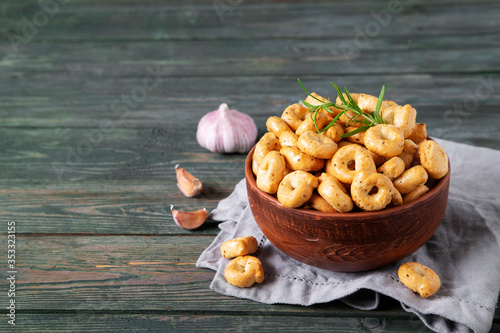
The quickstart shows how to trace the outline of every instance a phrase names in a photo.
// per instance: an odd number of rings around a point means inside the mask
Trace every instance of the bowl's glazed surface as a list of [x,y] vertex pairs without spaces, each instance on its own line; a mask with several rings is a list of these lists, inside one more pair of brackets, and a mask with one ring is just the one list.
[[414,201],[404,205],[375,212],[328,213],[311,210],[285,208],[276,198],[260,190],[257,186],[251,167],[254,147],[247,156],[245,167],[245,174],[249,201],[254,218],[262,231],[272,244],[291,257],[306,264],[333,271],[352,272],[374,269],[397,261],[411,254],[423,245],[434,233],[440,224],[446,210],[449,189],[450,171],[425,195]]

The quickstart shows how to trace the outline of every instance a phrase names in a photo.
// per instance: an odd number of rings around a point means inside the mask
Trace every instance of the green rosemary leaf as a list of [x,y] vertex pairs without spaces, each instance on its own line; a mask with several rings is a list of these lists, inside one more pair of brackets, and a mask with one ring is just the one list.
[[[318,133],[319,133],[320,130],[317,125],[317,115],[321,109],[321,107],[320,107],[316,108],[316,109],[314,113],[314,118],[312,118],[314,125]],[[311,113],[311,118],[313,115],[313,113]]]
[[310,93],[309,92],[304,86],[300,80],[299,78],[298,81],[302,88],[306,93],[308,95],[312,97],[322,103],[324,103],[323,101],[314,96]]
[[311,108],[315,107],[316,105],[311,104],[305,101],[306,100],[301,100],[300,102],[310,109]]
[[[359,127],[348,133],[342,135],[341,137],[346,137],[365,131],[369,128],[378,124],[383,124],[385,123],[381,115],[380,109],[385,93],[385,86],[382,87],[377,104],[376,109],[369,113],[364,113],[346,88],[344,87],[345,95],[335,83],[331,82],[330,83],[336,90],[339,99],[343,104],[339,105],[330,101],[330,98],[326,101],[321,100],[315,96],[311,95],[298,78],[298,81],[304,91],[320,103],[315,105],[304,101],[301,101],[308,109],[311,114],[311,118],[318,133],[321,133],[327,130],[339,119],[341,115],[349,114],[350,119],[348,119],[346,126],[348,126],[354,123],[361,123],[366,125]],[[324,128],[320,130],[317,125],[317,118],[319,111],[323,110],[330,113],[335,113],[328,108],[333,107],[342,111]]]
[[341,138],[343,138],[351,136],[357,134],[361,132],[364,132],[371,127],[373,126],[371,125],[367,124],[369,125],[362,126],[355,129],[347,133],[340,135]]
[[385,95],[385,85],[383,85],[381,89],[375,111],[375,119],[381,124],[385,124],[385,121],[383,120],[380,108],[383,101],[383,99]]
[[349,106],[352,106],[356,111],[360,113],[359,115],[364,112],[359,108],[359,107],[347,89],[348,88],[344,88],[344,90],[349,101]]
[[[329,113],[333,113],[334,112],[330,109],[329,108],[326,104],[323,104],[322,106],[323,110],[324,110]],[[330,104],[332,103],[327,103]]]
[[340,89],[335,83],[331,82],[330,83],[335,89],[336,90],[339,97],[339,98],[343,104],[347,106],[348,104],[345,99]]
[[380,108],[383,101],[383,100],[385,93],[385,85],[383,85],[380,92],[377,104],[375,109],[375,113],[379,114],[380,112]]
[[324,128],[317,133],[322,133],[328,130],[340,117],[345,111],[341,111],[343,112],[340,112],[337,116],[333,118],[331,122]]

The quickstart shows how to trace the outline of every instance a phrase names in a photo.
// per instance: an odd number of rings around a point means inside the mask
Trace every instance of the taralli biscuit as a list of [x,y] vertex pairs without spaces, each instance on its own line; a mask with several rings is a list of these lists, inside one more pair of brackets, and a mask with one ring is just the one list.
[[326,136],[327,136],[335,142],[340,142],[343,138],[339,137],[345,133],[344,127],[340,122],[336,122],[331,126],[324,132]]
[[[305,100],[306,103],[313,105],[320,105],[323,101],[323,103],[329,101],[325,98],[313,92],[313,93],[310,94],[313,96],[307,96]],[[332,106],[328,108],[333,112],[331,113],[327,112],[323,110],[319,111],[327,115],[330,119],[338,115],[341,111],[341,110]]]
[[387,158],[376,154],[368,150],[368,151],[370,154],[375,163],[376,167],[380,167],[383,164],[388,160]]
[[376,170],[378,172],[386,176],[392,181],[401,175],[405,170],[405,162],[399,157],[392,157],[392,158],[388,160]]
[[403,196],[401,194],[393,185],[393,189],[392,189],[394,192],[393,199],[392,197],[391,203],[396,206],[402,205],[404,202]]
[[405,169],[408,169],[412,164],[414,160],[414,158],[416,154],[407,153],[403,151],[398,157],[402,159],[405,164]]
[[308,172],[300,171],[294,171],[284,177],[278,188],[277,197],[279,202],[285,207],[294,208],[302,206],[305,203],[311,198],[313,191],[318,185],[318,181],[316,177]]
[[274,117],[269,117],[266,122],[266,126],[268,131],[273,133],[274,134],[279,138],[280,138],[282,133],[285,132],[293,132],[284,120],[278,117],[272,116]]
[[407,139],[411,139],[414,143],[418,144],[421,142],[425,141],[427,138],[426,124],[424,123],[416,123],[416,124],[413,131]]
[[308,131],[300,135],[297,142],[297,147],[303,152],[313,157],[321,159],[330,159],[334,155],[337,150],[337,144],[330,138],[323,134],[319,134],[316,132]]
[[309,115],[308,108],[304,106],[300,103],[296,103],[287,107],[284,111],[281,117],[287,124],[291,130],[295,132],[300,125],[305,119]]
[[316,158],[309,155],[303,152],[297,147],[284,147],[279,151],[285,159],[286,165],[289,169],[295,170],[299,170],[308,172],[312,172],[321,170],[324,166],[326,160]]
[[324,212],[333,213],[337,212],[337,210],[326,201],[321,195],[314,193],[313,193],[311,197],[307,202],[306,205],[316,210]]
[[289,146],[290,147],[297,147],[298,137],[294,132],[290,132],[286,131],[288,132],[283,132],[280,137],[279,140],[281,147]]
[[427,171],[420,165],[418,165],[404,171],[394,182],[394,185],[402,195],[410,192],[414,190],[417,186],[425,184],[428,179]]
[[[359,132],[359,133],[352,135],[345,139],[351,142],[363,145],[364,143],[364,132]],[[355,130],[357,127],[351,126],[347,126],[349,127],[346,127],[345,131],[348,132]]]
[[[383,175],[378,173],[368,173],[364,171],[358,172],[351,185],[351,193],[352,199],[356,204],[359,207],[367,211],[374,211],[383,209],[392,201],[395,191],[394,187],[390,179]],[[375,187],[376,191],[372,191]]]
[[[361,116],[355,117],[354,113],[351,111],[347,111],[347,112],[343,114],[339,117],[339,121],[345,125],[347,126],[348,124],[352,126],[361,126],[363,125]],[[360,94],[352,93],[351,92],[351,96],[356,103],[358,103]],[[336,99],[336,104],[338,105],[342,105],[343,103],[338,96]],[[344,93],[343,95],[347,102],[347,95]]]
[[285,160],[279,152],[275,151],[270,151],[265,157],[260,164],[257,174],[256,181],[257,186],[262,190],[270,194],[274,194],[277,192],[279,184],[283,178],[285,174],[286,167]]
[[441,285],[440,277],[431,269],[419,263],[415,262],[409,262],[403,264],[399,267],[398,274],[399,279],[404,285],[414,292],[419,293],[421,297],[426,298],[430,297],[438,291]]
[[252,164],[252,169],[259,189],[277,198],[282,205],[290,208],[313,209],[324,212],[374,211],[401,205],[417,200],[437,185],[441,178],[448,173],[448,157],[441,146],[427,137],[426,124],[416,122],[416,110],[409,105],[401,105],[389,100],[379,101],[379,97],[367,94],[343,93],[332,83],[338,95],[334,107],[331,99],[327,99],[315,93],[308,94],[305,100],[288,106],[280,117],[272,116],[267,119],[266,126],[268,131],[255,146]]
[[403,152],[411,154],[415,154],[416,153],[418,149],[418,145],[413,142],[413,141],[409,139],[405,139],[404,143]]
[[353,208],[353,202],[351,198],[348,194],[344,186],[334,177],[323,172],[318,179],[320,183],[318,187],[318,193],[328,202],[330,206],[334,207],[338,212],[345,213],[351,211]]
[[[321,130],[325,127],[327,126],[330,121],[330,118],[326,115],[325,114],[320,112],[317,116],[316,123],[316,127],[315,125],[313,120],[309,114],[306,118],[297,129],[295,133],[300,136],[302,134],[307,131],[314,131]],[[316,128],[317,125],[318,129]]]
[[[359,94],[358,100],[357,103],[361,110],[366,113],[369,113],[375,110],[378,102],[378,97],[373,96],[368,94]],[[381,107],[381,110],[383,110],[391,106],[390,105],[387,101],[382,101]]]
[[420,143],[418,148],[418,152],[419,160],[421,164],[425,169],[431,178],[437,179],[441,178],[448,173],[448,157],[444,149],[436,142],[431,140],[427,140]]
[[396,105],[385,109],[382,112],[384,121],[394,125],[402,130],[404,135],[404,138],[408,138],[414,130],[416,123],[416,110],[409,105],[400,106]]
[[402,130],[393,125],[387,124],[372,126],[365,132],[364,139],[364,143],[367,149],[381,156],[390,158],[391,157],[397,156],[403,152],[404,144],[404,138]]
[[364,170],[370,173],[376,172],[375,164],[371,156],[367,150],[361,146],[353,144],[354,145],[348,145],[341,148],[336,152],[332,159],[329,167],[326,171],[342,182],[348,184],[352,183],[357,171]]
[[240,237],[226,241],[221,245],[220,249],[222,257],[227,258],[233,258],[237,257],[255,253],[258,249],[258,243],[256,239],[252,236],[247,236],[243,237]]
[[430,190],[429,189],[426,185],[421,184],[423,185],[418,185],[415,189],[408,193],[403,196],[403,203],[407,203],[415,200],[419,198]]
[[258,258],[248,255],[237,257],[230,261],[227,266],[224,273],[225,278],[229,284],[238,287],[243,287],[241,288],[249,287],[256,283],[262,283],[264,280],[264,273],[261,262]]
[[253,173],[256,175],[258,171],[258,167],[260,163],[269,152],[274,150],[279,151],[281,148],[278,138],[273,133],[267,132],[269,133],[264,134],[261,138],[257,143],[253,154],[252,169]]

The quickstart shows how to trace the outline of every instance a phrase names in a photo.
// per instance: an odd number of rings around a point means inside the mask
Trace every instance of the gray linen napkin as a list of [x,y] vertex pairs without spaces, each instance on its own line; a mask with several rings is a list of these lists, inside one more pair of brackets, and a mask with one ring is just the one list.
[[[500,175],[497,170],[500,163],[500,151],[460,144],[444,140],[437,140],[445,149],[449,155],[452,167],[449,201],[445,216],[438,230],[425,245],[413,254],[398,263],[367,272],[353,273],[341,273],[324,270],[306,265],[287,256],[272,245],[261,232],[250,211],[244,180],[240,181],[231,195],[220,202],[212,214],[213,220],[225,222],[219,225],[221,231],[210,246],[201,255],[196,266],[215,270],[216,274],[210,286],[212,290],[223,294],[269,304],[278,303],[306,305],[340,300],[353,307],[368,310],[376,308],[379,303],[379,293],[399,300],[406,311],[413,312],[431,329],[437,332],[488,332],[491,327],[500,288]],[[229,260],[221,257],[219,247],[225,240],[248,235],[254,236],[259,241],[259,249],[256,255],[262,261],[265,274],[265,282],[248,288],[239,288],[229,285],[224,278],[224,270]],[[396,274],[400,264],[409,261],[417,261],[434,269],[441,279],[442,285],[439,292],[425,300],[402,285]]]

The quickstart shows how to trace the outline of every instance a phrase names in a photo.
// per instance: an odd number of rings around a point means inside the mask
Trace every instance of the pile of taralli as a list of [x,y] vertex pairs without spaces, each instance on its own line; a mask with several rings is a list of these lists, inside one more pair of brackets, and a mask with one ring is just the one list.
[[234,286],[243,288],[251,286],[256,283],[262,283],[264,280],[264,272],[260,261],[257,257],[250,255],[258,251],[258,244],[256,239],[252,236],[247,236],[243,237],[240,237],[226,241],[221,245],[220,249],[222,257],[232,259],[225,268],[224,276],[228,283]]
[[[376,211],[414,201],[429,191],[436,181],[448,173],[448,157],[443,148],[436,142],[428,139],[425,123],[416,123],[417,111],[409,105],[401,106],[392,101],[379,102],[377,97],[366,94],[349,94],[349,99],[360,112],[374,115],[375,109],[380,123],[366,125],[358,114],[331,106],[320,108],[313,114],[311,107],[329,101],[313,92],[303,102],[288,106],[280,117],[273,116],[268,118],[266,124],[268,132],[262,136],[256,145],[253,155],[252,168],[258,188],[276,197],[283,206],[291,208],[302,208],[334,213],[345,213],[353,211]],[[346,100],[338,95],[335,105],[343,105]]]

